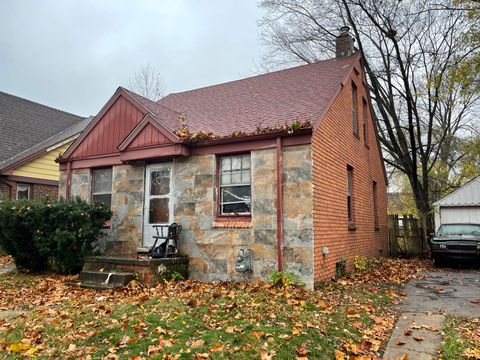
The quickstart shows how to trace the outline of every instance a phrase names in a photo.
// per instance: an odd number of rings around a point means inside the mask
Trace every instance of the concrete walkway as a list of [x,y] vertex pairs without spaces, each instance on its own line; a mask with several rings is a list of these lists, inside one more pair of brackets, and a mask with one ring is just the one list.
[[8,273],[14,271],[16,269],[14,264],[10,264],[2,265],[0,263],[0,275]]
[[420,279],[413,280],[407,284],[406,289],[407,297],[397,308],[402,312],[392,334],[384,354],[384,359],[395,360],[401,358],[406,352],[409,359],[430,360],[436,356],[436,350],[442,341],[441,331],[446,314],[467,317],[478,317],[480,313],[480,306],[472,302],[480,297],[480,273],[451,271],[423,273]]

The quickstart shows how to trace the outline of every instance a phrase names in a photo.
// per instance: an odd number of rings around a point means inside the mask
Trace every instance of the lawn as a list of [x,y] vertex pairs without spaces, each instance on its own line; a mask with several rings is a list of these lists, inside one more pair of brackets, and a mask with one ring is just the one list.
[[18,274],[0,275],[0,311],[22,311],[22,316],[0,320],[0,352],[8,359],[29,357],[51,359],[141,359],[145,358],[178,359],[342,359],[352,354],[356,359],[374,359],[384,345],[394,324],[396,315],[391,309],[392,303],[397,303],[402,295],[402,285],[428,266],[424,262],[384,259],[364,271],[354,273],[336,282],[328,282],[314,292],[296,288],[277,287],[259,282],[246,284],[234,283],[207,284],[191,281],[179,281],[147,288],[134,281],[125,289],[100,292],[72,287],[64,283],[72,278],[49,275],[34,275]]
[[450,360],[473,359],[480,359],[480,318],[467,318],[447,316],[444,326],[444,341],[440,349],[440,359]]

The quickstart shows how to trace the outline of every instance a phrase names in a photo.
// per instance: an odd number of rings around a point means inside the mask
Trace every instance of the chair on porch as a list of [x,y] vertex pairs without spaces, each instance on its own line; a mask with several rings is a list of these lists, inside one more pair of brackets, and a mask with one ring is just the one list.
[[[152,225],[156,230],[156,235],[153,235],[154,243],[152,247],[149,251],[148,255],[153,258],[160,258],[173,257],[178,255],[178,248],[177,246],[178,238],[182,229],[182,226],[176,223],[173,223],[169,225]],[[165,240],[163,241],[157,247],[157,242],[160,240]]]

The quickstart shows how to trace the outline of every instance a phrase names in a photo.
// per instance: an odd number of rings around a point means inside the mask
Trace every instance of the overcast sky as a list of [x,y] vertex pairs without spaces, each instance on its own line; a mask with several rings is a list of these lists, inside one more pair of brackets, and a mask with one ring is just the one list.
[[262,53],[259,29],[256,22],[262,16],[262,10],[257,7],[255,0],[159,0],[155,1],[99,0],[0,0],[0,90],[9,93],[80,115],[96,114],[119,85],[125,85],[139,67],[148,62],[160,72],[165,83],[166,93],[182,91],[236,79],[252,75],[261,60]]

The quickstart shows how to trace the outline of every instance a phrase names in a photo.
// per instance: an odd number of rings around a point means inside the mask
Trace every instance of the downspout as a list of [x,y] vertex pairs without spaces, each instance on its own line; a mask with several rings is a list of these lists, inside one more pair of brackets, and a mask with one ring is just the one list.
[[278,271],[281,272],[283,271],[283,188],[282,173],[283,163],[282,146],[282,142],[281,137],[277,137],[276,148],[276,154],[277,164],[276,168],[277,178],[277,205],[276,203],[277,211],[277,239],[278,261]]
[[66,177],[66,185],[65,183],[66,189],[66,194],[65,192],[66,199],[69,199],[71,190],[70,188],[71,170],[71,162],[69,161],[67,162]]

